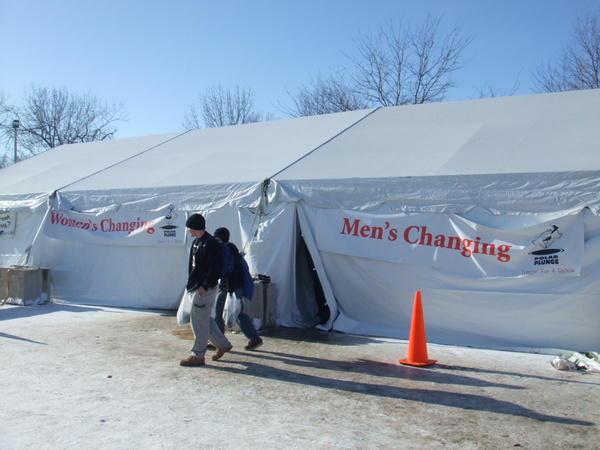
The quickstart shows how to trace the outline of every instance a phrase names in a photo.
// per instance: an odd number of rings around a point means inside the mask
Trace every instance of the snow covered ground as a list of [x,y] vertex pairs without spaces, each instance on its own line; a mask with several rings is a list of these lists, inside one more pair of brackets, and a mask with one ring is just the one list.
[[549,363],[554,355],[495,351],[428,344],[428,354],[439,362],[426,368],[399,365],[397,360],[406,357],[407,341],[304,330],[277,328],[261,332],[266,344],[255,352],[245,352],[243,335],[227,333],[235,348],[220,361],[198,368],[179,367],[179,360],[188,355],[190,333],[187,327],[177,327],[174,313],[80,306],[58,302],[28,307],[5,305],[0,308],[0,449],[85,449],[282,448],[463,448],[598,448],[600,413],[600,374],[557,371]]

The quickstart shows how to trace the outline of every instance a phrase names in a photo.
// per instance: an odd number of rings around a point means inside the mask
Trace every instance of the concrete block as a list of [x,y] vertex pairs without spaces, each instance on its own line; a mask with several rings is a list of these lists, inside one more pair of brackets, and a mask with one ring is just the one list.
[[52,302],[52,286],[50,269],[26,266],[13,266],[6,268],[0,268],[0,292],[3,301],[12,304],[27,306],[34,304],[46,304]]
[[277,315],[276,292],[276,285],[272,283],[265,284],[259,281],[256,281],[254,287],[253,301],[244,300],[244,311],[252,320],[257,330],[271,328],[275,327]]

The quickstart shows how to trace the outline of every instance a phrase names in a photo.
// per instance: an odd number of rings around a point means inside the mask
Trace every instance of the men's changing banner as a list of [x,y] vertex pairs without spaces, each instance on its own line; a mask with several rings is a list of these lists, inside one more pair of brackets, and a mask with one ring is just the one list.
[[142,246],[185,245],[185,224],[186,218],[185,213],[178,213],[170,209],[165,212],[122,212],[93,214],[70,211],[51,211],[44,224],[43,230],[44,234],[52,238],[71,241],[99,244]]
[[480,225],[451,214],[410,214],[382,215],[339,210],[321,210],[317,212],[315,235],[318,249],[323,251],[413,265],[424,266],[474,277],[529,277],[579,276],[583,257],[584,241],[583,217],[581,213],[515,230],[496,229]]

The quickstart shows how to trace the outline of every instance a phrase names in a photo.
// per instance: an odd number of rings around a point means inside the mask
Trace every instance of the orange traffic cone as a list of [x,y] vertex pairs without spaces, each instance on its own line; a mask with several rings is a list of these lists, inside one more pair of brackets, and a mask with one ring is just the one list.
[[427,345],[422,306],[421,295],[421,291],[416,291],[409,340],[407,357],[398,361],[403,364],[417,366],[428,366],[438,361],[428,359]]

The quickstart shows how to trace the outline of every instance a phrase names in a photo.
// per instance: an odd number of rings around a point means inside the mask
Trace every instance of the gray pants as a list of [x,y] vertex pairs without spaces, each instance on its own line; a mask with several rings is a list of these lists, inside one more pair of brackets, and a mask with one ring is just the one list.
[[207,343],[209,342],[217,348],[230,348],[232,345],[220,330],[215,321],[211,316],[211,314],[217,291],[217,288],[210,288],[204,296],[200,296],[197,290],[194,294],[190,318],[191,327],[194,335],[194,343],[191,350],[197,357],[204,357],[206,350]]

